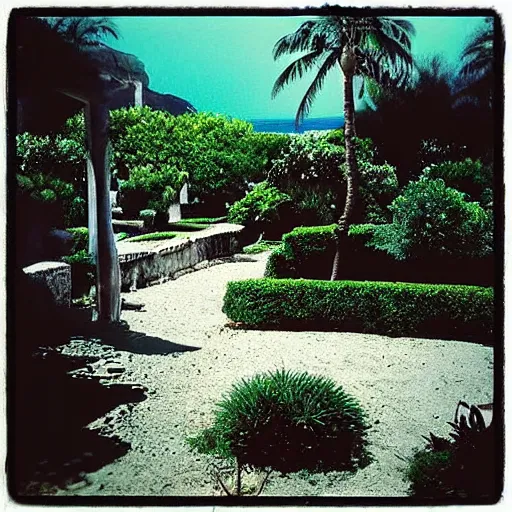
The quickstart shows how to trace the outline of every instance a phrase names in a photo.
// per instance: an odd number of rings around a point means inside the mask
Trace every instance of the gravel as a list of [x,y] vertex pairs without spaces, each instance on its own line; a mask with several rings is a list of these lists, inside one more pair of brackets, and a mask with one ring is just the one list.
[[144,496],[211,496],[220,494],[208,468],[208,458],[190,451],[184,439],[210,424],[214,405],[234,382],[260,372],[281,368],[302,370],[331,377],[357,398],[370,417],[372,427],[369,432],[370,449],[375,461],[354,474],[332,473],[316,475],[293,474],[286,477],[273,473],[262,492],[262,496],[336,496],[375,497],[406,496],[408,487],[402,475],[406,464],[402,459],[424,444],[422,437],[430,432],[446,436],[459,399],[475,404],[493,402],[493,351],[491,347],[460,341],[402,338],[353,333],[262,331],[226,328],[228,320],[221,310],[227,281],[262,276],[268,252],[249,256],[240,255],[223,264],[212,266],[183,276],[176,280],[123,295],[128,301],[145,303],[143,311],[123,311],[123,316],[134,333],[128,343],[108,345],[97,340],[73,340],[64,349],[64,353],[116,359],[127,370],[116,378],[123,382],[136,382],[148,389],[148,399],[129,407],[121,406],[94,422],[88,426],[106,434],[113,434],[132,445],[127,454],[94,473],[87,474],[86,486],[60,491],[61,495]]

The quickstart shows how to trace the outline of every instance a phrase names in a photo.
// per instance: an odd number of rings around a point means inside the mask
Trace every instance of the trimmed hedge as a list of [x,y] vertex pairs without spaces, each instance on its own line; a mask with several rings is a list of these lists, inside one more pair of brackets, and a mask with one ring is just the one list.
[[[483,257],[456,257],[452,255],[429,255],[419,259],[397,260],[389,254],[368,246],[378,225],[370,224],[355,224],[350,226],[344,252],[340,278],[344,280],[365,281],[390,281],[476,285],[477,286],[494,286],[494,254]],[[282,237],[282,243],[268,258],[264,277],[275,278],[329,279],[335,254],[334,225],[311,227],[298,227]]]
[[154,232],[152,233],[148,233],[140,235],[127,239],[128,242],[153,241],[172,239],[181,236],[175,232]]
[[285,279],[279,280],[262,278],[228,283],[227,291],[224,299],[223,312],[232,320],[253,328],[274,328],[320,330],[338,330],[396,336],[411,336],[429,338],[472,340],[491,343],[493,327],[493,289],[462,285],[439,285],[383,282],[325,281]]

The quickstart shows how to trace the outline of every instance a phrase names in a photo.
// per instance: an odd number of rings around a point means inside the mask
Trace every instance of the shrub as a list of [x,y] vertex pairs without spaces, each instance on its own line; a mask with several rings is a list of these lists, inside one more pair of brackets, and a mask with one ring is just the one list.
[[184,224],[190,223],[199,224],[212,224],[226,222],[228,217],[224,216],[222,217],[202,217],[182,219],[179,223]]
[[292,137],[289,146],[273,163],[268,176],[269,183],[291,196],[294,202],[296,215],[303,215],[296,223],[319,224],[333,222],[338,216],[336,209],[343,187],[343,175],[340,168],[344,159],[344,147],[333,144],[327,140],[324,134],[318,133],[307,133]]
[[46,205],[53,205],[57,208],[55,218],[51,220],[55,226],[71,226],[84,223],[86,219],[86,211],[85,150],[83,141],[77,141],[61,135],[34,136],[28,133],[24,133],[16,136],[16,152],[17,184],[20,191],[29,195],[33,199]]
[[86,295],[88,295],[91,288],[95,283],[96,267],[92,258],[88,253],[87,249],[80,249],[69,256],[65,256],[61,259],[71,266],[72,294],[72,298],[80,298]]
[[390,254],[395,258],[401,260],[408,258],[418,259],[427,258],[432,255],[448,255],[458,257],[481,257],[492,253],[492,217],[478,203],[466,201],[463,193],[446,186],[441,179],[431,180],[423,176],[419,181],[409,183],[402,193],[389,207],[393,215],[393,223],[377,226],[375,230],[371,245]]
[[151,241],[172,239],[180,236],[175,232],[154,232],[152,233],[148,233],[132,237],[127,240],[130,242]]
[[[281,137],[276,138],[267,134],[254,134],[252,125],[248,122],[207,113],[187,114],[175,117],[166,112],[153,110],[146,106],[111,111],[110,122],[110,137],[112,144],[112,161],[113,171],[120,179],[135,182],[130,185],[121,185],[124,191],[138,190],[145,193],[151,192],[151,198],[140,193],[134,215],[144,208],[164,209],[168,199],[158,197],[165,191],[171,195],[167,187],[179,192],[183,177],[187,177],[191,198],[198,202],[211,204],[211,211],[226,212],[225,202],[231,203],[243,197],[249,183],[263,181],[269,161],[284,143]],[[81,131],[83,124],[83,114],[68,121],[67,131],[74,134]],[[131,203],[127,196],[123,208]]]
[[258,223],[263,226],[273,222],[279,222],[279,206],[292,201],[288,195],[281,192],[275,187],[265,182],[257,184],[243,199],[238,201],[229,209],[228,216],[228,222],[238,224],[249,225]]
[[246,247],[243,250],[244,253],[249,254],[255,254],[271,250],[281,245],[281,242],[275,241],[271,241],[263,240],[261,241]]
[[327,278],[331,268],[334,256],[335,246],[334,230],[337,225],[333,224],[328,226],[302,227],[297,227],[282,237],[282,246],[277,248],[268,258],[264,277],[282,278],[287,277]]
[[496,441],[494,423],[486,426],[481,413],[477,407],[473,406],[469,407],[466,403],[460,401],[457,411],[462,404],[470,410],[469,421],[463,416],[456,418],[455,423],[449,423],[453,430],[450,434],[451,440],[435,436],[431,432],[430,437],[424,437],[428,442],[425,448],[416,451],[409,461],[405,476],[410,483],[410,494],[418,498],[441,499],[496,499],[499,495],[499,484],[495,470]]
[[[492,198],[493,178],[492,167],[484,165],[480,160],[474,161],[468,158],[464,160],[457,162],[446,161],[431,165],[424,168],[422,175],[431,179],[443,179],[446,185],[456,189],[468,195],[470,199],[480,202],[482,206],[492,207]],[[491,194],[490,198],[485,196]]]
[[323,471],[337,469],[354,469],[369,461],[366,449],[366,431],[368,427],[365,414],[356,400],[328,378],[290,371],[279,370],[272,373],[260,374],[234,385],[232,390],[216,407],[214,425],[188,441],[192,447],[203,453],[208,453],[236,459],[242,467],[271,468],[286,473],[307,469],[311,471]]
[[67,231],[74,236],[73,237],[74,245],[73,243],[72,253],[77,253],[81,251],[87,251],[89,242],[89,233],[87,227],[75,227],[73,228],[68,228]]
[[150,209],[155,210],[157,214],[166,215],[171,204],[176,201],[179,190],[187,178],[187,174],[178,170],[177,167],[167,164],[155,165],[150,163],[145,165],[136,166],[131,169],[129,180],[121,182],[120,189],[120,204],[126,214],[131,215],[135,214],[137,217],[141,210]]
[[299,277],[293,262],[293,257],[286,246],[280,245],[269,255],[264,273],[264,277],[275,278],[294,278]]
[[258,327],[341,330],[398,336],[432,337],[492,341],[493,319],[493,288],[458,285],[436,285],[362,281],[324,281],[264,278],[229,283],[224,300],[223,310],[230,319],[253,328]]
[[[327,224],[337,221],[340,216],[345,197],[345,178],[346,174],[344,142],[344,134],[342,130],[335,130],[327,134],[320,132],[312,132],[292,137],[289,147],[275,160],[268,177],[269,183],[290,195],[295,206],[295,213],[298,219],[296,225],[310,225]],[[384,207],[395,197],[398,190],[398,184],[394,168],[388,165],[378,165],[374,164],[375,152],[371,139],[356,139],[356,154],[361,184],[360,190],[362,202],[355,215],[360,220],[386,222],[387,213]]]

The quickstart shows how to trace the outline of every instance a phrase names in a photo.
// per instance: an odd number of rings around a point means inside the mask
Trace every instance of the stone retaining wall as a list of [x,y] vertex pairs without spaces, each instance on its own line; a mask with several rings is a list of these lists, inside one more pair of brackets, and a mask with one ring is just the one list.
[[192,269],[199,264],[208,260],[233,255],[239,247],[238,237],[244,226],[230,224],[216,224],[192,236],[188,239],[174,239],[156,242],[136,242],[122,241],[117,244],[122,278],[121,287],[123,291],[133,290],[150,285],[162,283],[166,280],[175,278],[186,270]]
[[71,266],[63,262],[47,261],[44,262],[39,262],[24,268],[24,272],[32,279],[42,284],[48,288],[54,297],[56,304],[69,307],[71,303]]

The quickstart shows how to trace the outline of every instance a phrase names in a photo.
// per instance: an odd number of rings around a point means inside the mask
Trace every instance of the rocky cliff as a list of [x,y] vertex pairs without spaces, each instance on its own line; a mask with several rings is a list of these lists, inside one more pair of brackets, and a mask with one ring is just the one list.
[[[17,19],[15,27],[16,61],[14,69],[16,77],[17,123],[18,132],[29,131],[35,134],[44,134],[58,130],[67,119],[84,107],[79,101],[57,92],[63,85],[78,80],[88,80],[95,84],[94,75],[107,77],[116,91],[112,93],[109,104],[111,109],[134,106],[134,80],[143,84],[143,104],[159,110],[164,110],[174,115],[180,115],[187,112],[196,112],[195,108],[186,100],[170,94],[162,94],[149,89],[149,79],[142,61],[133,55],[118,51],[103,44],[86,47],[80,51],[63,41],[39,20],[22,16]],[[127,84],[119,90],[119,83]]]

